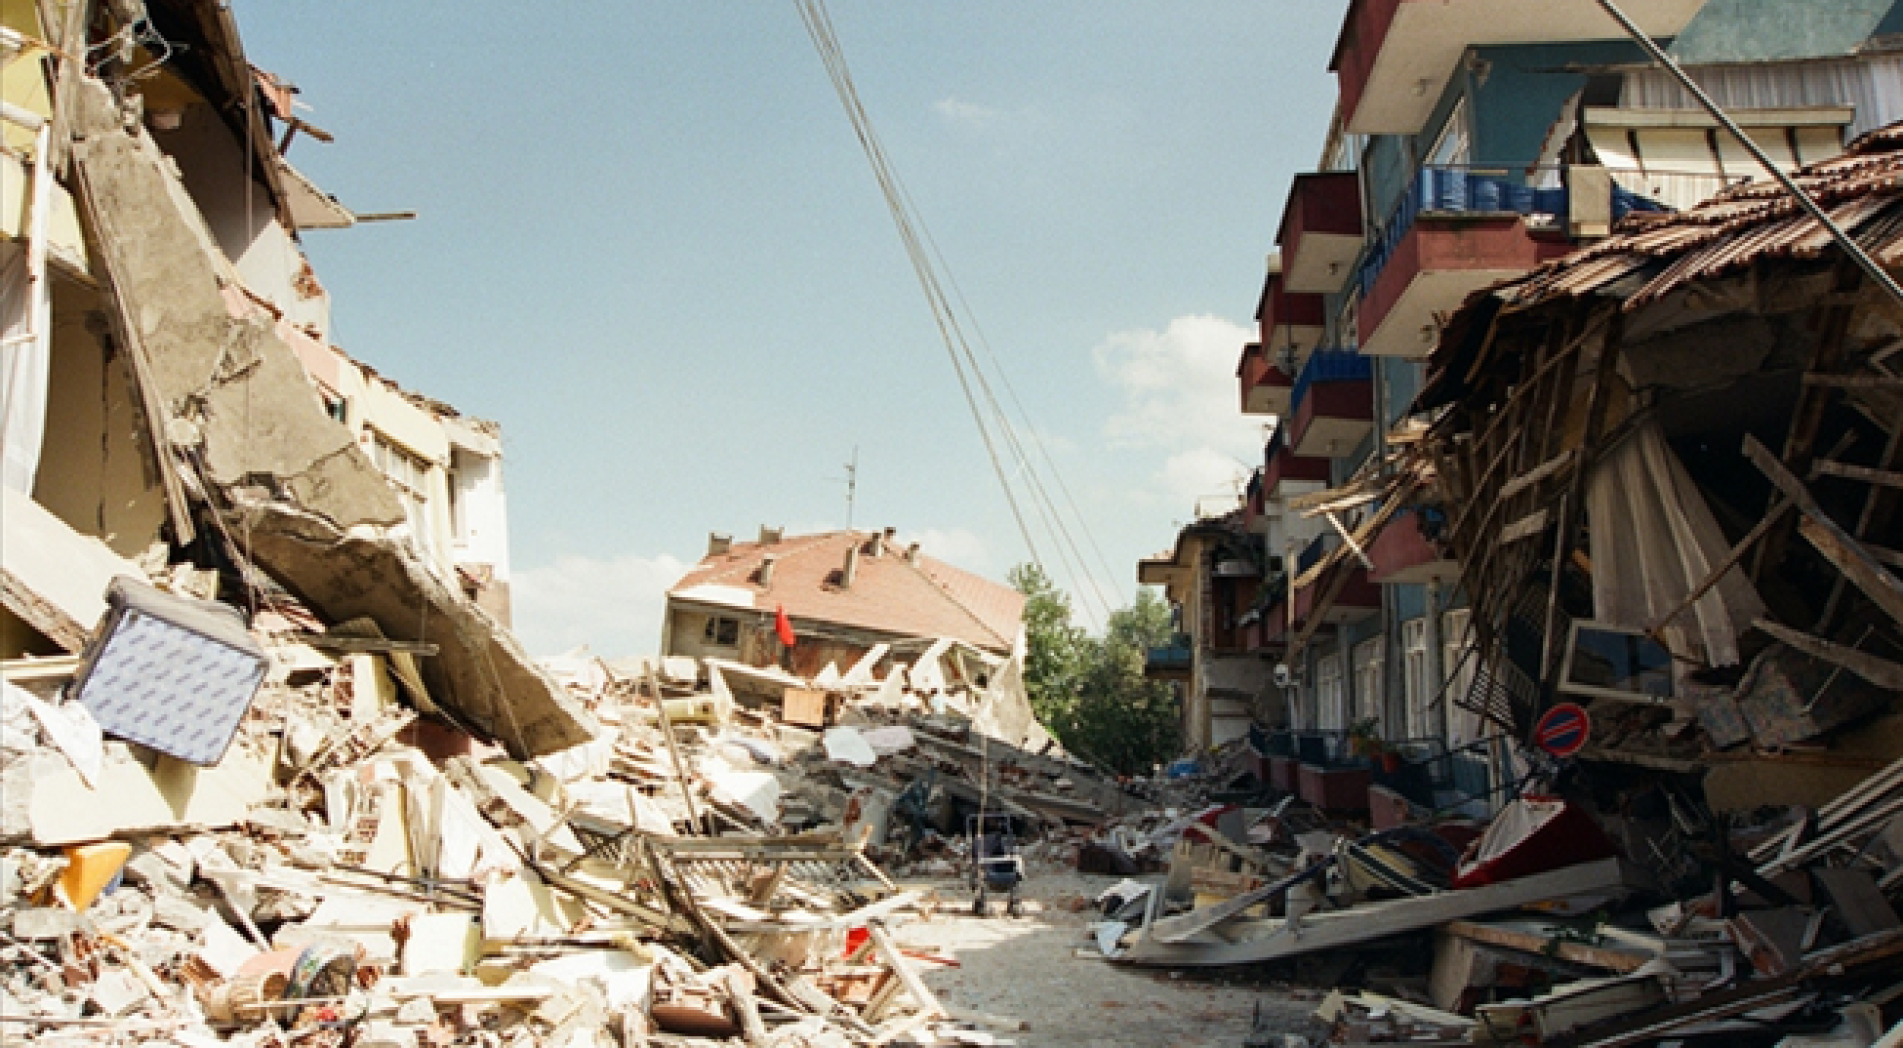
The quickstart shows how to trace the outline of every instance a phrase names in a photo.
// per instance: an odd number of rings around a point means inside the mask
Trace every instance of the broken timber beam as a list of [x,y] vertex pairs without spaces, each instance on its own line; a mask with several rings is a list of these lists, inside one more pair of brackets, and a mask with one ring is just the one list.
[[1800,509],[1803,515],[1798,530],[1824,557],[1893,619],[1903,624],[1903,583],[1890,573],[1854,538],[1828,517],[1802,482],[1753,437],[1747,433],[1743,448],[1745,456]]
[[1617,889],[1624,883],[1618,859],[1606,859],[1476,888],[1451,891],[1350,907],[1342,910],[1306,914],[1298,920],[1274,919],[1231,921],[1171,944],[1147,934],[1140,935],[1118,961],[1143,966],[1217,966],[1254,963],[1361,944],[1463,918],[1512,909],[1538,901]]
[[1841,667],[1873,684],[1890,689],[1903,690],[1903,664],[1898,663],[1767,620],[1759,619],[1754,622],[1754,626],[1800,652]]

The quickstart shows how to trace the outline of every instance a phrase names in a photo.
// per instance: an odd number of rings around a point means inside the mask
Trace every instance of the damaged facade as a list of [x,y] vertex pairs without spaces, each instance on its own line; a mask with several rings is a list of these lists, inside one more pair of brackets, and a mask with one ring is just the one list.
[[[1248,511],[1183,529],[1233,537],[1246,516],[1293,512],[1324,523],[1311,541],[1264,549],[1253,652],[1282,667],[1255,707],[1256,736],[1222,745],[1185,770],[1215,788],[1194,826],[1166,825],[1150,847],[1172,846],[1168,881],[1105,901],[1104,954],[1129,963],[1170,967],[1288,962],[1334,992],[1319,1011],[1336,1043],[1897,1044],[1903,932],[1898,919],[1903,621],[1896,518],[1903,425],[1895,358],[1902,345],[1903,165],[1903,6],[1730,2],[1624,5],[1837,228],[1819,221],[1598,6],[1355,1],[1331,60],[1342,89],[1321,172],[1295,176],[1259,307],[1260,335],[1238,364],[1244,411],[1277,416]],[[1201,649],[1219,648],[1226,625],[1182,609]],[[1214,588],[1213,557],[1200,586],[1169,580],[1172,601]]]
[[[7,484],[53,520],[155,570],[180,560],[223,571],[231,591],[282,589],[329,623],[369,618],[388,640],[436,646],[418,670],[441,714],[524,755],[561,748],[588,738],[589,722],[506,631],[507,557],[497,429],[397,389],[328,344],[329,300],[297,244],[302,231],[351,225],[355,216],[300,176],[283,155],[300,134],[329,138],[290,115],[289,88],[246,63],[230,13],[203,3],[155,3],[146,8],[8,6],[6,176]],[[71,647],[72,626],[21,585],[9,584],[8,613],[24,625],[10,653]],[[16,582],[33,550],[8,542],[8,571]]]
[[[1426,770],[1409,799],[1428,808],[1496,792],[1512,776],[1474,692],[1494,680],[1488,629],[1473,621],[1475,581],[1448,535],[1449,515],[1430,478],[1400,468],[1425,433],[1416,402],[1447,320],[1470,293],[1603,241],[1626,216],[1673,212],[1761,174],[1752,158],[1593,3],[1539,20],[1513,4],[1465,2],[1431,14],[1421,5],[1367,0],[1349,5],[1331,62],[1341,89],[1319,170],[1293,178],[1257,307],[1258,337],[1243,349],[1237,369],[1243,412],[1274,417],[1263,464],[1252,478],[1243,515],[1259,535],[1290,518],[1305,524],[1261,545],[1261,574],[1235,621],[1248,624],[1238,648],[1265,663],[1251,709],[1256,723],[1327,739],[1312,758],[1343,758],[1353,732],[1408,751]],[[1836,156],[1852,138],[1903,116],[1895,90],[1899,17],[1888,4],[1860,4],[1820,23],[1808,5],[1689,1],[1635,9],[1639,27],[1666,46],[1785,171]],[[1191,738],[1212,738],[1203,710],[1186,725]],[[1220,634],[1193,636],[1204,651]]]
[[[983,706],[988,735],[1041,752],[1053,742],[1031,711],[1023,683],[1025,645],[1022,594],[926,555],[916,543],[900,545],[895,528],[872,532],[844,531],[787,537],[780,528],[762,528],[757,542],[733,542],[729,535],[712,534],[706,556],[668,591],[661,650],[663,655],[718,660],[733,667],[778,668],[792,675],[833,683],[854,667],[866,679],[927,696],[956,691],[970,694]],[[930,673],[906,675],[904,667],[915,659]],[[777,702],[783,683],[766,685]]]

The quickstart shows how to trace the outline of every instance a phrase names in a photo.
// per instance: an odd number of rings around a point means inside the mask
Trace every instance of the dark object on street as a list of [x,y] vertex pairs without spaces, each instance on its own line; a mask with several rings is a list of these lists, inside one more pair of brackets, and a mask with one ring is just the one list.
[[984,915],[988,892],[1008,892],[1006,912],[1011,916],[1019,916],[1019,886],[1023,879],[1023,866],[1010,816],[1003,814],[983,814],[967,816],[967,833],[970,841],[972,862],[970,883],[974,891],[973,915]]

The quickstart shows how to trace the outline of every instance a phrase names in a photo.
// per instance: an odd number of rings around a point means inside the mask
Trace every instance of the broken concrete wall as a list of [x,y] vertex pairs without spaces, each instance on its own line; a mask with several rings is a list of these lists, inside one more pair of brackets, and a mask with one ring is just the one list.
[[495,737],[518,755],[540,754],[586,741],[594,733],[594,721],[529,661],[517,643],[469,601],[435,577],[410,548],[380,531],[405,519],[397,494],[344,427],[329,417],[294,350],[278,336],[272,318],[246,308],[232,271],[165,156],[141,129],[127,127],[107,86],[90,80],[73,85],[74,158],[82,208],[115,304],[117,327],[148,410],[153,411],[195,475],[214,487],[213,504],[242,497],[243,508],[226,508],[244,539],[242,552],[332,622],[367,614],[392,638],[434,640],[441,653],[424,664],[433,699],[470,726]]
[[198,214],[171,173],[168,160],[142,131],[127,133],[105,86],[89,81],[76,86],[76,168],[99,256],[118,301],[126,336],[152,399],[171,418],[188,419],[199,426],[208,481],[228,487],[262,475],[303,505],[319,510],[342,525],[398,523],[403,517],[392,490],[342,427],[328,417],[295,355],[261,318],[233,318],[222,290],[228,272]]
[[529,657],[517,641],[470,601],[453,592],[408,551],[380,537],[342,531],[326,518],[275,502],[255,502],[240,511],[256,559],[277,575],[296,596],[332,622],[367,616],[377,621],[389,638],[436,644],[438,655],[418,660],[429,692],[471,728],[500,740],[516,755],[544,754],[586,742],[599,731],[592,716]]
[[94,290],[54,275],[52,308],[53,334],[43,445],[32,499],[76,529],[95,535],[122,556],[137,557],[159,538],[166,516],[165,498],[151,441],[125,359],[107,340],[109,303]]

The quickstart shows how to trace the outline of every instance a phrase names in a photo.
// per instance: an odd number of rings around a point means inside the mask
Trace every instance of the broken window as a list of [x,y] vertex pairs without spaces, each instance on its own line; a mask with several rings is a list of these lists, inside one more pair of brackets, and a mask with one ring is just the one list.
[[735,618],[720,616],[708,617],[703,632],[703,639],[705,643],[722,646],[738,646],[739,622]]
[[1595,622],[1580,621],[1573,624],[1560,690],[1572,694],[1643,702],[1668,701],[1673,695],[1672,657],[1666,649],[1642,631],[1618,628]]
[[404,507],[408,532],[426,559],[434,560],[434,530],[430,524],[427,479],[431,467],[429,463],[373,430],[370,446],[372,461],[397,489]]

